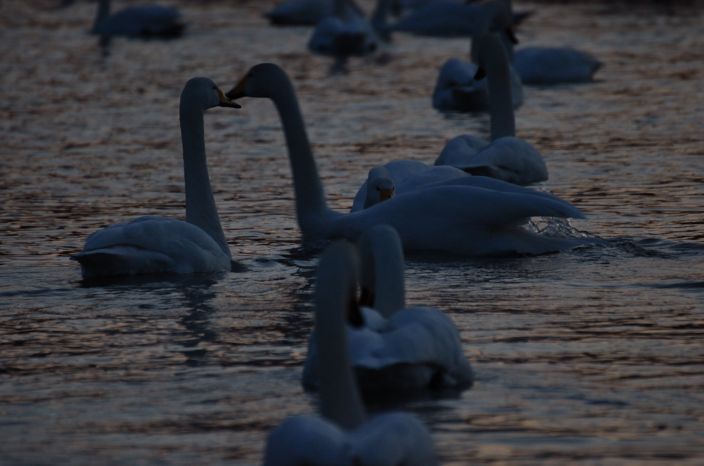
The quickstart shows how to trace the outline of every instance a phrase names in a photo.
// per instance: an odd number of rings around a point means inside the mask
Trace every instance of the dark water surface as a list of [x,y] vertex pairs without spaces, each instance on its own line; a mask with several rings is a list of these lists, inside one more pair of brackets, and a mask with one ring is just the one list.
[[[228,89],[250,65],[267,60],[282,64],[295,81],[329,199],[336,208],[348,210],[355,191],[372,165],[394,159],[434,160],[447,138],[465,132],[488,134],[487,116],[442,116],[431,109],[430,96],[438,68],[446,58],[465,56],[469,41],[396,37],[386,66],[355,59],[349,75],[327,77],[328,60],[311,56],[305,49],[309,29],[270,29],[259,15],[271,2],[182,2],[190,27],[187,37],[170,43],[117,40],[109,60],[101,59],[94,38],[85,34],[93,15],[93,4],[81,2],[60,11],[44,8],[51,2],[0,2],[0,53],[2,57],[0,197],[0,464],[37,465],[259,464],[267,432],[288,415],[315,412],[315,399],[302,391],[299,381],[311,319],[311,297],[316,257],[300,251],[288,164],[278,120],[270,101],[245,100],[243,110],[215,109],[206,116],[207,150],[216,199],[233,254],[249,270],[218,276],[82,287],[78,266],[68,259],[97,227],[144,214],[183,216],[183,184],[177,109],[180,89],[188,78],[204,74]],[[704,464],[704,90],[704,16],[700,7],[676,8],[671,16],[654,7],[520,3],[538,11],[522,28],[523,44],[569,44],[595,53],[605,64],[594,85],[525,89],[525,104],[517,113],[518,132],[544,153],[552,178],[543,186],[585,210],[589,219],[572,223],[575,228],[606,239],[606,245],[535,258],[441,261],[409,259],[407,270],[408,302],[444,308],[457,324],[479,380],[458,399],[418,401],[404,406],[419,414],[430,427],[443,464]]]

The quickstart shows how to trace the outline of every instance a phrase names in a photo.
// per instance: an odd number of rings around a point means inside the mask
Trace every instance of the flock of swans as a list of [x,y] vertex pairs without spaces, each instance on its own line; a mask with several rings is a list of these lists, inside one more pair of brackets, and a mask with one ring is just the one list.
[[[473,371],[463,352],[457,328],[440,310],[405,306],[403,250],[462,255],[542,254],[574,247],[585,240],[544,236],[524,227],[531,217],[583,218],[582,213],[570,203],[548,193],[524,186],[548,179],[546,164],[536,148],[516,136],[514,109],[522,103],[521,82],[548,82],[556,76],[532,72],[536,62],[556,73],[571,74],[556,63],[571,63],[592,73],[599,65],[588,55],[559,48],[513,54],[511,25],[515,20],[509,0],[491,0],[471,4],[449,0],[418,2],[380,0],[370,22],[351,0],[289,0],[267,14],[273,24],[317,24],[309,45],[312,51],[331,55],[341,62],[350,56],[368,54],[395,31],[410,31],[421,35],[472,36],[472,63],[467,65],[455,60],[442,67],[433,101],[436,108],[490,112],[491,141],[464,134],[449,141],[432,165],[410,160],[396,160],[372,168],[356,194],[350,213],[329,209],[293,84],[281,66],[265,62],[252,67],[229,92],[223,92],[210,78],[189,79],[181,94],[179,110],[186,197],[186,220],[148,216],[106,227],[89,236],[82,251],[71,257],[80,263],[83,279],[142,274],[193,274],[232,271],[234,264],[210,186],[205,149],[204,118],[207,110],[214,107],[240,108],[235,101],[245,97],[271,100],[282,124],[293,178],[296,216],[304,240],[337,240],[324,251],[319,262],[315,298],[315,327],[311,335],[301,381],[307,389],[320,391],[321,417],[297,417],[288,419],[270,434],[265,453],[265,465],[331,465],[374,464],[430,466],[437,463],[428,431],[416,417],[402,412],[367,418],[361,396],[440,389],[463,390],[472,385]],[[168,9],[124,10],[110,17],[108,0],[101,0],[93,32],[102,35],[155,33],[156,28],[135,21],[178,19],[178,13]],[[387,14],[404,8],[412,10],[391,26],[387,22]]]

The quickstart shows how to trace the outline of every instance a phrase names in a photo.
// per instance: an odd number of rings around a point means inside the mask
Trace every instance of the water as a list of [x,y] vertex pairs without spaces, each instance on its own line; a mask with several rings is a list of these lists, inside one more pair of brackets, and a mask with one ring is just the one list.
[[[117,42],[108,61],[101,58],[93,38],[84,34],[92,19],[93,4],[79,3],[67,9],[51,10],[45,4],[10,1],[0,4],[3,156],[0,160],[0,427],[2,464],[259,464],[267,432],[288,415],[315,412],[315,397],[303,393],[299,380],[311,318],[315,256],[299,249],[289,169],[278,120],[270,102],[245,99],[243,110],[215,109],[206,116],[207,151],[218,206],[233,254],[248,270],[219,276],[83,287],[77,264],[67,259],[97,227],[144,214],[183,216],[183,187],[177,112],[179,90],[188,78],[205,74],[227,90],[251,64],[272,60],[287,68],[295,83],[331,205],[345,211],[370,166],[400,157],[432,161],[448,138],[461,133],[488,134],[487,117],[439,115],[429,107],[437,69],[445,59],[466,55],[467,41],[397,37],[386,66],[353,60],[350,75],[327,77],[328,61],[306,53],[307,29],[271,29],[259,16],[268,5],[182,2],[190,27],[187,37],[173,42]],[[699,6],[675,7],[673,15],[656,6],[519,4],[540,10],[522,29],[523,44],[570,44],[595,53],[605,64],[594,85],[526,89],[526,103],[517,113],[518,132],[543,152],[552,176],[545,188],[576,204],[590,216],[573,227],[605,239],[607,244],[545,257],[444,261],[410,258],[407,269],[408,302],[444,308],[456,323],[479,380],[457,399],[419,400],[402,406],[419,414],[430,427],[443,464],[701,464],[704,460],[704,227],[703,66],[702,10]]]

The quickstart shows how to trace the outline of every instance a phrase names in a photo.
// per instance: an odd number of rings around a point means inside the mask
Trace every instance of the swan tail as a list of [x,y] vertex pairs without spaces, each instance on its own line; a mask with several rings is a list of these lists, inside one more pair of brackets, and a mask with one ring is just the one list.
[[129,246],[113,246],[110,247],[85,251],[71,256],[71,260],[76,260],[81,266],[83,278],[86,279],[124,275],[133,275],[147,273],[166,273],[174,271],[174,261],[165,254]]

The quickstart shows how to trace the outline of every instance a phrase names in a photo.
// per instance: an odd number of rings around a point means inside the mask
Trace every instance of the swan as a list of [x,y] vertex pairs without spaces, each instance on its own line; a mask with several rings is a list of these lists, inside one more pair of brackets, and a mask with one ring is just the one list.
[[112,14],[110,12],[110,0],[99,0],[94,22],[91,32],[101,36],[101,43],[105,44],[111,36],[143,37],[145,38],[152,37],[171,38],[181,36],[186,24],[182,22],[180,13],[177,8],[157,5],[143,5],[131,6]]
[[326,17],[332,15],[334,0],[287,0],[275,6],[271,11],[267,12],[264,16],[268,18],[272,24],[286,26],[312,26],[316,24]]
[[[252,67],[226,96],[233,100],[243,97],[269,98],[273,101],[281,120],[287,145],[294,183],[297,219],[305,242],[343,237],[355,240],[365,229],[377,224],[388,224],[395,228],[402,239],[404,249],[410,251],[429,251],[464,255],[539,254],[573,247],[582,242],[575,239],[545,237],[528,231],[520,226],[533,216],[584,218],[581,212],[569,203],[553,197],[543,197],[508,189],[497,190],[465,185],[436,186],[395,196],[370,208],[347,214],[336,212],[328,208],[294,89],[286,73],[277,65],[265,63]],[[511,185],[497,180],[491,180],[498,185]]]
[[478,3],[466,3],[449,0],[431,1],[404,16],[395,23],[385,25],[390,32],[403,32],[416,35],[438,37],[462,37],[473,36],[491,30],[501,29],[510,27],[513,22],[513,16],[505,0],[490,0]]
[[567,47],[522,47],[514,52],[513,64],[523,83],[527,84],[546,85],[565,83],[583,83],[593,81],[594,74],[604,65],[592,55],[586,52]]
[[429,466],[438,465],[429,432],[418,418],[408,413],[400,412],[386,413],[367,419],[347,353],[345,314],[355,296],[357,286],[358,262],[354,248],[348,243],[338,242],[331,245],[322,255],[319,263],[315,296],[315,309],[316,343],[320,350],[320,403],[321,417],[297,416],[288,418],[268,435],[264,456],[264,466],[302,466],[306,465],[337,466],[350,465]]
[[206,78],[193,78],[187,82],[181,94],[179,110],[183,153],[186,199],[186,221],[160,217],[146,216],[127,222],[109,226],[94,233],[89,236],[82,251],[70,258],[79,262],[84,279],[112,276],[161,273],[191,274],[231,270],[231,254],[220,223],[209,179],[205,152],[203,115],[206,110],[217,106],[236,108],[241,106],[229,100],[211,80]]
[[314,53],[334,57],[335,61],[332,70],[343,70],[347,60],[350,56],[365,56],[374,52],[378,47],[378,38],[371,24],[362,12],[348,4],[349,0],[334,0],[333,15],[326,17],[317,24],[308,43],[308,48]]
[[436,165],[450,165],[467,171],[473,174],[485,175],[520,185],[525,185],[547,180],[548,174],[545,163],[538,151],[527,142],[515,136],[515,121],[511,95],[510,72],[507,54],[501,40],[497,34],[491,33],[475,38],[478,60],[486,69],[489,88],[489,102],[491,122],[491,143],[487,143],[476,137],[463,135],[451,139],[443,149],[435,162]]
[[[347,349],[351,365],[355,370],[359,386],[364,393],[387,395],[400,391],[414,391],[430,389],[451,389],[462,390],[471,386],[473,379],[472,368],[463,353],[459,335],[452,321],[439,310],[420,307],[405,308],[404,283],[404,261],[400,238],[392,227],[385,225],[377,225],[364,232],[359,241],[359,250],[362,261],[361,273],[362,298],[370,307],[362,308],[360,314],[352,319],[355,323],[347,325]],[[308,352],[303,371],[303,385],[309,389],[318,389],[318,371],[320,356],[314,331],[309,341]]]

